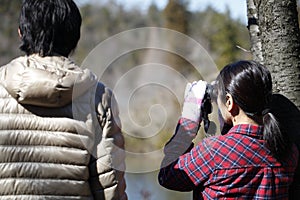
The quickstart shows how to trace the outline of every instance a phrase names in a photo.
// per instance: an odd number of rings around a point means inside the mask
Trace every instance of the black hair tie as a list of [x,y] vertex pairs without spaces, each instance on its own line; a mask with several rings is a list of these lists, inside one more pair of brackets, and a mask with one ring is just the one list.
[[268,109],[264,109],[261,114],[263,115],[261,116],[264,116],[270,112],[270,109],[266,108]]

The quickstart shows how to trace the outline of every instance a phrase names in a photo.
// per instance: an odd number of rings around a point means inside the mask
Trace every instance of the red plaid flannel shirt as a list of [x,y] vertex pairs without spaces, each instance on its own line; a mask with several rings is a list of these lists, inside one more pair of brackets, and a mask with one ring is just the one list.
[[[169,156],[172,144],[172,140],[176,139],[176,134],[181,136],[177,138],[178,142],[183,138],[187,131],[188,136],[196,133],[198,129],[198,125],[191,121],[186,119],[181,119],[178,125],[175,136],[168,143],[165,148],[165,156],[159,175],[159,181],[161,185],[172,190],[183,191],[194,191],[194,199],[288,199],[288,193],[289,187],[293,180],[293,176],[297,165],[298,151],[294,144],[291,148],[291,152],[285,161],[279,162],[274,158],[269,150],[265,147],[265,143],[263,139],[263,127],[245,124],[235,126],[225,135],[214,136],[205,139],[185,154],[180,156],[179,154],[175,161],[174,155],[171,156],[173,161],[168,163],[164,162],[166,160],[170,161]],[[185,144],[183,149],[190,145]],[[185,142],[192,141],[188,138]],[[176,140],[173,146],[177,145]]]

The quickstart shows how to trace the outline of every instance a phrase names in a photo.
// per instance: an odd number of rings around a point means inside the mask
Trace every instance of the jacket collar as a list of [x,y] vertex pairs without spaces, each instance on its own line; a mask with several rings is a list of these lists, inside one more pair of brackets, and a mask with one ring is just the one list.
[[49,107],[59,107],[64,106],[72,102],[73,99],[81,95],[97,83],[97,77],[87,69],[82,69],[75,64],[69,59],[65,57],[59,56],[40,57],[38,54],[32,54],[34,55],[20,57],[12,61],[2,69],[1,82],[10,94],[12,96],[20,103],[30,105]]
[[262,139],[263,137],[263,133],[264,129],[263,126],[247,124],[240,124],[231,128],[228,133],[232,133],[239,134],[247,135],[251,137]]

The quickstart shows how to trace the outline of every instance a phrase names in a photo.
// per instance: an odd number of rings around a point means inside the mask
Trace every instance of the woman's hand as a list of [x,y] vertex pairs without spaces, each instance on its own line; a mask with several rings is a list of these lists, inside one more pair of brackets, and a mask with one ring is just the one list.
[[207,82],[201,80],[196,82],[196,81],[192,83],[188,83],[186,86],[184,97],[184,101],[183,106],[182,113],[181,117],[184,118],[191,120],[197,123],[200,123],[201,105],[203,98],[204,97],[207,85]]

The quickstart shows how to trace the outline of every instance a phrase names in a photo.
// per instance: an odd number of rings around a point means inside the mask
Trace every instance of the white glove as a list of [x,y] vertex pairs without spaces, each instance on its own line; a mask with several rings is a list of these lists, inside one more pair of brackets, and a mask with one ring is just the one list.
[[197,82],[196,81],[192,83],[188,83],[186,86],[184,97],[184,101],[183,106],[182,113],[181,117],[188,119],[189,119],[195,122],[200,123],[201,105],[203,97],[204,97],[207,84],[207,82],[201,80]]

